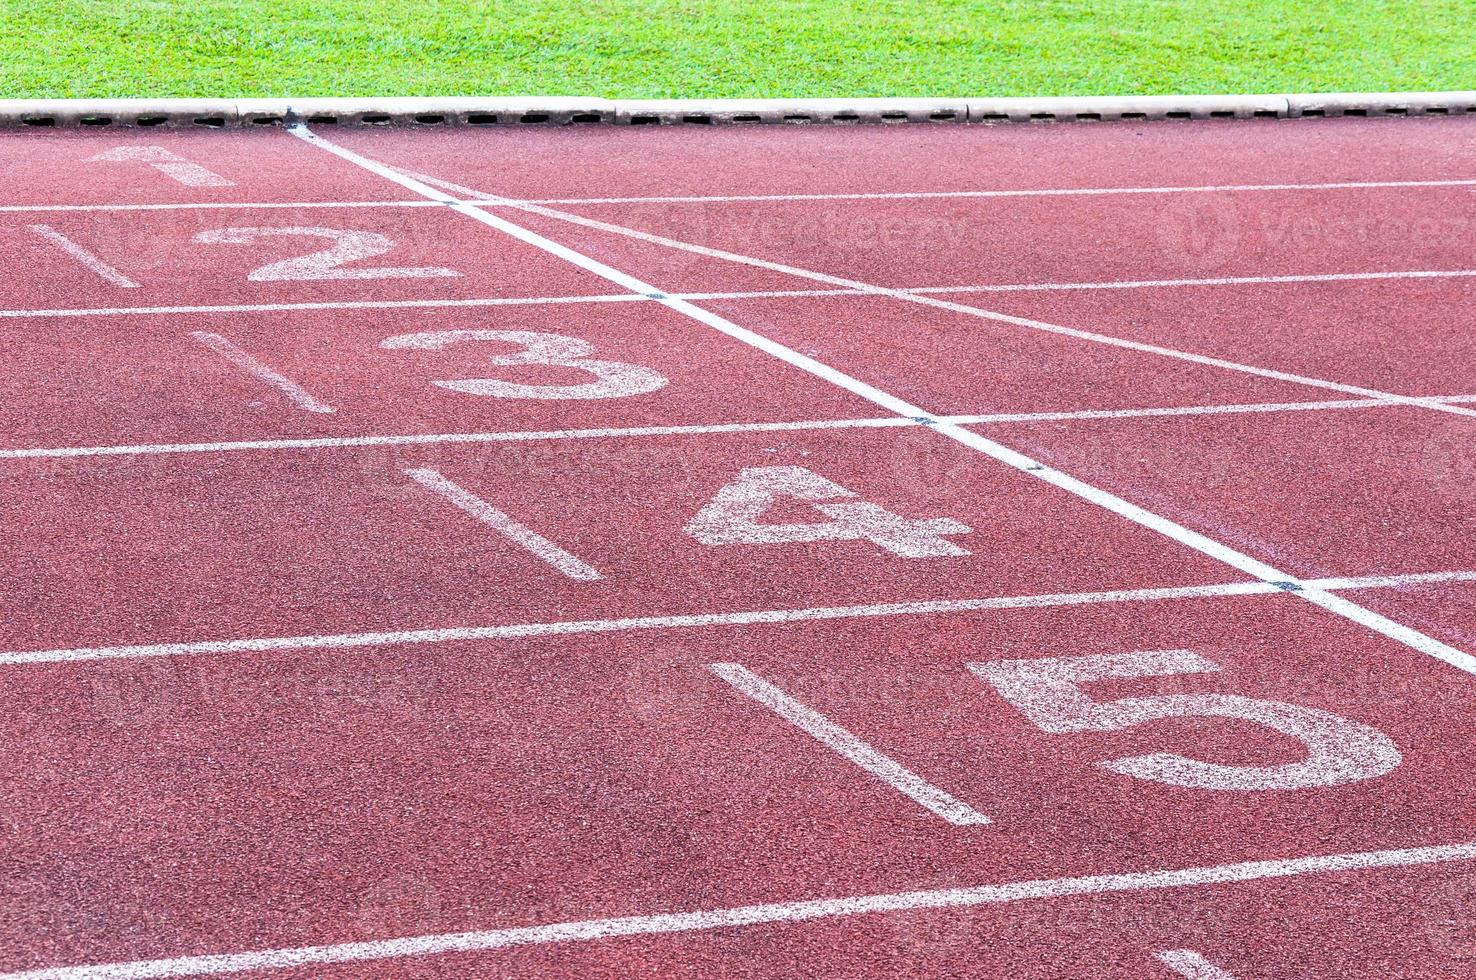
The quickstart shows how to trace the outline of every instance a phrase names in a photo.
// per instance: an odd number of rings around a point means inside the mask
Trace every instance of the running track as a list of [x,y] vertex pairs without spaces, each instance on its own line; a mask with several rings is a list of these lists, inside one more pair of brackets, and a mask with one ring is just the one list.
[[1476,756],[1469,745],[1476,716],[1476,128],[1461,119],[1332,120],[982,127],[18,134],[0,140],[0,325],[6,348],[0,404],[0,688],[1,980],[233,975],[312,978],[677,975],[1078,978],[1451,977],[1476,971]]

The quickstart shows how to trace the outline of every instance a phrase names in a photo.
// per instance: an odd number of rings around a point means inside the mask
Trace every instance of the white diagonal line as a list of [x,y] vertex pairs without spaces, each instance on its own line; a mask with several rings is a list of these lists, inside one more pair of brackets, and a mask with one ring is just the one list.
[[602,578],[596,569],[447,478],[435,469],[429,468],[405,469],[405,474],[421,485],[445,498],[458,508],[494,530],[570,578],[582,581],[594,581]]
[[709,668],[732,687],[772,711],[855,765],[949,822],[958,826],[984,825],[990,822],[985,816],[866,743],[847,730],[737,663],[714,663]]
[[1235,980],[1233,975],[1211,963],[1196,951],[1185,949],[1161,951],[1155,955],[1166,967],[1188,980]]
[[55,244],[63,251],[82,265],[104,280],[117,287],[133,289],[140,288],[140,284],[134,281],[60,232],[45,224],[35,224],[29,226],[33,232]]
[[304,411],[320,414],[332,414],[336,411],[330,406],[316,399],[298,384],[255,358],[222,335],[204,331],[191,332],[191,337],[221,357],[279,391],[295,406]]
[[598,220],[545,207],[510,201],[503,202],[525,211],[554,219],[684,251],[786,274],[878,296],[883,296],[962,314],[1120,348],[1285,382],[1373,398],[1465,416],[1476,416],[1476,409],[1274,369],[1257,366],[1017,316],[941,299],[918,290],[889,288],[732,252],[689,243]]

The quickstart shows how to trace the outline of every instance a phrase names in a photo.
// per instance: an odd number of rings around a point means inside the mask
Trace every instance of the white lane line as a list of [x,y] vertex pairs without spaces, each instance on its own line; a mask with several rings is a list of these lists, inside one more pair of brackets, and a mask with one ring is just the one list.
[[303,302],[287,303],[107,308],[76,308],[21,310],[0,310],[0,318],[91,317],[104,316],[199,314],[309,310],[363,310],[433,308],[488,307],[511,305],[544,305],[648,301],[648,297],[631,294],[540,297],[496,297],[490,298]]
[[[981,435],[955,423],[937,421],[928,428],[959,443],[1263,581],[1289,587],[1294,594],[1334,614],[1350,620],[1470,674],[1476,675],[1476,657],[1332,593],[1301,583],[1293,585],[1293,577],[1267,563]],[[660,297],[660,304],[906,418],[933,418],[925,410],[760,334],[742,327],[702,307],[671,297],[648,283],[507,220],[469,205],[452,205],[459,212],[632,291]],[[440,194],[433,188],[386,165],[324,140],[299,125],[288,129],[293,135],[413,191],[436,199]],[[1473,415],[1475,410],[1346,386],[1353,393]],[[897,293],[909,300],[947,308],[958,305],[928,297]],[[850,280],[836,284],[881,289]],[[536,213],[563,214],[548,208],[533,208]]]
[[[544,622],[335,634],[308,635],[0,652],[0,666],[86,661],[105,659],[255,653],[294,650],[346,649],[484,640],[501,640],[659,629],[684,629],[775,624],[858,618],[874,618],[1028,608],[1046,608],[1102,603],[1166,601],[1184,599],[1278,595],[1288,590],[1284,585],[1260,580],[1199,585],[1072,593],[898,602],[891,603],[590,620]],[[1352,590],[1476,580],[1476,571],[1446,571],[1360,578],[1315,579],[1295,584],[1321,590]]]
[[971,826],[990,824],[990,819],[877,750],[847,730],[737,663],[714,663],[709,669],[735,689],[778,715],[855,765],[954,825]]
[[339,649],[481,640],[502,640],[653,629],[678,629],[820,621],[834,619],[867,618],[1020,608],[1042,608],[1083,604],[1274,594],[1282,590],[1267,582],[1237,582],[1196,586],[974,599],[936,600],[830,607],[644,617],[617,619],[513,624],[322,635],[314,635],[0,652],[0,666],[173,656],[255,653],[291,650]]
[[317,964],[360,962],[574,942],[589,942],[627,936],[654,935],[930,909],[960,909],[1035,900],[1230,884],[1311,875],[1340,874],[1476,860],[1476,842],[1286,858],[1229,864],[987,884],[965,888],[935,889],[759,904],[698,911],[662,913],[314,946],[36,969],[0,975],[0,980],[133,980],[297,968]]
[[807,202],[805,201],[967,199],[1218,193],[1345,190],[1350,189],[1423,188],[1466,187],[1476,185],[1476,178],[1420,181],[1351,181],[1343,182],[1137,187],[973,190],[922,192],[834,193],[749,195],[651,196],[584,198],[530,199],[517,202],[544,205],[591,205],[643,203]]
[[928,295],[1003,292],[1163,288],[1238,285],[1317,283],[1324,282],[1352,282],[1411,279],[1466,278],[1476,277],[1476,270],[1423,270],[1259,276],[1082,282],[1054,282],[996,285],[977,285],[913,288],[901,291]]
[[161,211],[192,210],[271,210],[278,209],[293,210],[333,208],[420,207],[436,207],[438,202],[417,199],[411,200],[269,202],[190,202],[156,203],[60,204],[0,205],[0,213],[38,213]]
[[[989,424],[1058,421],[1165,417],[1230,414],[1279,413],[1283,412],[1356,410],[1395,407],[1397,403],[1371,398],[1320,401],[1261,403],[1233,403],[1213,405],[1118,409],[1090,409],[1073,411],[940,416],[939,420],[957,424]],[[1456,396],[1433,396],[1429,400],[1456,403],[1476,401],[1476,396],[1460,395]]]
[[304,411],[319,414],[333,414],[335,409],[319,401],[303,389],[300,385],[261,362],[222,335],[203,331],[194,331],[190,336],[224,359],[281,392],[292,404]]
[[[223,441],[204,443],[146,444],[12,448],[0,450],[0,459],[69,458],[93,456],[158,455],[242,451],[303,450],[412,445],[467,444],[575,439],[630,438],[862,428],[902,428],[927,424],[920,419],[889,416],[865,418],[779,422],[731,423],[560,430],[414,434]],[[939,420],[964,425],[1236,414],[1355,410],[1389,408],[1393,403],[1370,398],[1311,402],[1273,403],[1236,403],[1216,405],[1126,409],[1094,409],[1073,411],[940,416]],[[1476,402],[1476,395],[1437,396],[1447,402]]]
[[1227,971],[1216,966],[1194,950],[1179,949],[1158,952],[1156,956],[1166,967],[1188,980],[1235,980],[1234,976]]
[[1350,577],[1331,577],[1311,580],[1307,583],[1319,588],[1334,591],[1352,590],[1368,588],[1397,588],[1413,585],[1468,581],[1476,581],[1476,571],[1441,571],[1436,572]]
[[120,288],[136,289],[141,288],[139,284],[122,273],[60,232],[45,224],[34,224],[29,226],[31,231],[55,244],[71,257],[105,281]]
[[443,497],[458,508],[494,530],[570,578],[582,581],[594,581],[602,578],[597,570],[544,537],[450,480],[433,468],[405,469],[405,474],[427,489]]
[[[975,190],[930,192],[897,192],[696,196],[653,196],[529,199],[516,202],[541,205],[592,205],[642,203],[693,203],[906,200],[1168,194],[1274,191],[1315,191],[1356,189],[1465,187],[1476,185],[1476,180],[1457,179],[1420,181],[1383,181],[1241,185]],[[429,207],[441,203],[423,200],[363,200],[359,201],[237,202],[203,202],[0,205],[0,212],[28,212],[276,209],[410,207]],[[509,206],[509,198],[482,198],[474,193],[468,196],[491,206]]]
[[523,204],[518,207],[527,212],[667,247],[863,292],[872,295],[890,297],[939,309],[1087,341],[1286,382],[1390,401],[1468,417],[1476,416],[1476,411],[1461,406],[1252,365],[1016,316],[945,300],[918,291],[889,288],[732,252],[689,243],[545,207]]
[[[353,310],[473,307],[515,305],[546,305],[653,301],[652,297],[631,293],[519,297],[342,301],[252,304],[98,308],[0,309],[0,318],[83,317],[129,315],[166,315],[337,309]],[[1414,270],[1408,271],[1185,279],[991,284],[900,288],[896,292],[923,296],[986,293],[1155,288],[1453,278],[1476,278],[1476,270]],[[871,296],[879,295],[878,288],[839,288],[813,289],[674,293],[675,298],[693,301]]]
[[[200,453],[238,451],[323,449],[410,445],[467,444],[575,439],[628,438],[734,433],[778,432],[853,428],[894,428],[921,425],[917,420],[889,416],[873,418],[757,423],[739,423],[560,430],[417,434],[232,441],[193,443],[0,449],[0,459],[61,458],[96,456]],[[1382,406],[1379,402],[1369,401],[1349,405]]]

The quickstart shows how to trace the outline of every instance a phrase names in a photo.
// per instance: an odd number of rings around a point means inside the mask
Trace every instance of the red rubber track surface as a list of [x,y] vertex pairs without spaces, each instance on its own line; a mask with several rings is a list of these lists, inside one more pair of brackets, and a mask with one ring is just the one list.
[[[332,144],[437,183],[434,198],[286,132],[18,134],[0,138],[0,570],[0,849],[0,980],[221,974],[313,978],[520,976],[1451,977],[1473,970],[1475,678],[1461,657],[1476,650],[1475,443],[1476,127],[1461,118],[1054,126],[330,132]],[[1391,745],[1381,770],[1294,788],[1185,786],[1107,768],[1115,760],[1172,753],[1236,774],[1302,762],[1309,746],[1263,722],[1201,710],[1212,701],[1319,711],[1331,751],[1358,754],[1356,728]],[[1137,654],[1182,650],[1212,666],[1081,683],[1109,716],[1057,732],[969,665]],[[718,675],[734,663],[980,819],[953,823]],[[715,543],[711,524],[816,525],[860,502],[871,516],[842,540]],[[836,486],[812,500],[780,495],[756,518],[727,490],[734,481],[807,471]],[[523,241],[443,202],[447,184],[515,200],[485,210],[548,240]],[[1131,699],[1200,707],[1134,721]],[[527,354],[554,334],[565,355]],[[925,543],[885,536],[901,520]],[[1324,586],[1355,608],[1318,606]]]

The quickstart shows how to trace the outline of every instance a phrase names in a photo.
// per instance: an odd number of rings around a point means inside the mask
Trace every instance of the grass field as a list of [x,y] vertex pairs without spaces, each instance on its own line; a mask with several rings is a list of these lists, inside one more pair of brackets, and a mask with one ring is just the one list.
[[663,97],[1139,94],[1476,88],[1476,4],[1468,0],[1337,0],[1068,0],[986,3],[951,0],[680,0],[520,0],[489,3],[455,0],[0,0],[0,97],[227,97],[341,95],[569,95]]

